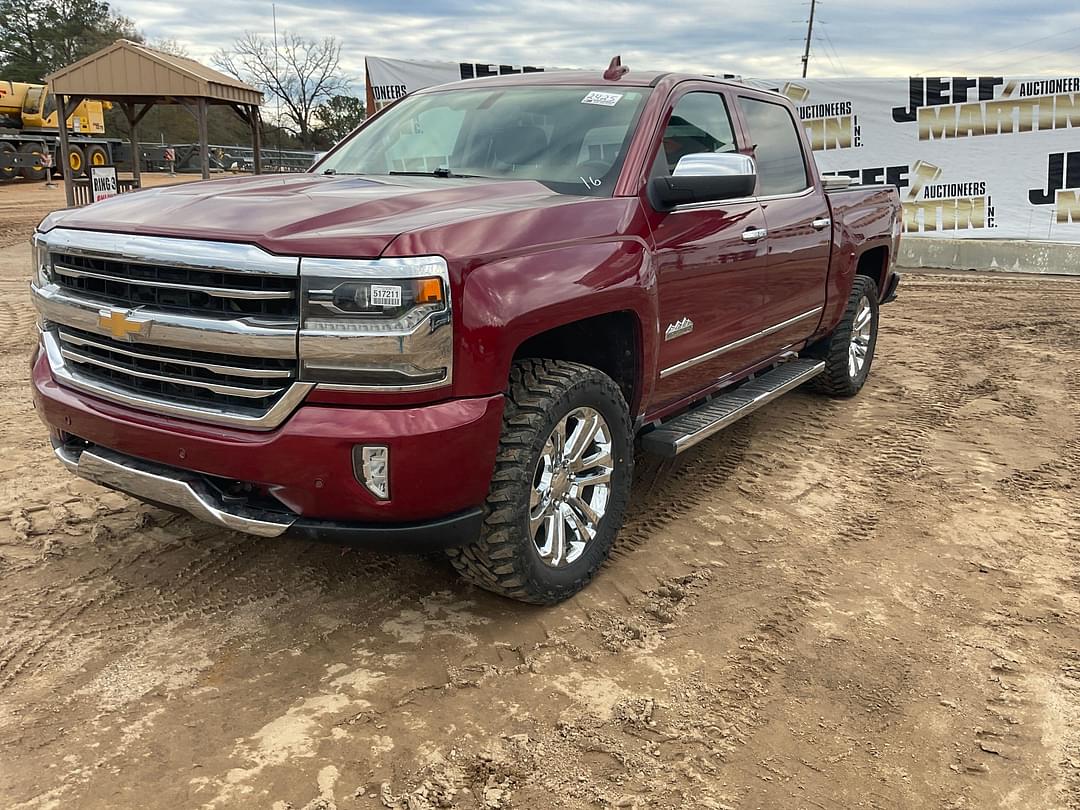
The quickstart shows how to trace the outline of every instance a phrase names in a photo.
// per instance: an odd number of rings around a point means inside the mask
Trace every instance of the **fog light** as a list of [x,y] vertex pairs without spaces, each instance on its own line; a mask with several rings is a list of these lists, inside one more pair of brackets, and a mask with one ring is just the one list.
[[379,500],[389,500],[389,448],[382,445],[355,445],[352,450],[354,473],[358,481]]

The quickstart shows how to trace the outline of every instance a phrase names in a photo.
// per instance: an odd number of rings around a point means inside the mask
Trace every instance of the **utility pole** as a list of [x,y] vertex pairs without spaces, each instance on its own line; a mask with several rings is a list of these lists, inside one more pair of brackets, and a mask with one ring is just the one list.
[[802,59],[802,76],[804,79],[807,75],[808,63],[810,51],[814,18],[817,0],[810,0],[810,12],[804,52]]
[[[277,172],[281,172],[282,160],[281,133],[281,100],[280,93],[275,94],[276,100],[276,139],[278,155],[278,163],[276,167]],[[280,89],[281,85],[278,62],[279,50],[276,17],[276,4],[272,4],[273,29],[274,47],[274,79]]]

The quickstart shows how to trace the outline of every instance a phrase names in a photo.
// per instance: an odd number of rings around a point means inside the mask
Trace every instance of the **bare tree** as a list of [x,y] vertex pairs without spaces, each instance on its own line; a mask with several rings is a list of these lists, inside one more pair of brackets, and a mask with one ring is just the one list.
[[149,47],[164,53],[175,56],[185,58],[190,58],[190,55],[185,45],[173,38],[161,38],[150,42]]
[[341,43],[334,37],[326,37],[320,41],[284,32],[274,41],[248,31],[235,42],[231,51],[223,49],[214,54],[213,62],[218,68],[256,87],[282,103],[284,117],[305,148],[313,143],[312,119],[315,106],[348,89],[351,80],[340,70]]

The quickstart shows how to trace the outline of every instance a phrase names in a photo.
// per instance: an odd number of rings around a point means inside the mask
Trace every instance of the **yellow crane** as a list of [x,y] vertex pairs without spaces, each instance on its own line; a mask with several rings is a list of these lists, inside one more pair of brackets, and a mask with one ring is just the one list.
[[[48,170],[45,166],[44,153],[59,153],[57,109],[55,96],[47,85],[6,81],[0,81],[0,181],[11,180],[18,176],[34,179],[44,179]],[[107,102],[84,100],[72,111],[67,120],[67,131],[71,135],[68,159],[73,176],[78,177],[88,174],[90,166],[113,163],[113,140],[105,137],[104,110],[112,106]]]

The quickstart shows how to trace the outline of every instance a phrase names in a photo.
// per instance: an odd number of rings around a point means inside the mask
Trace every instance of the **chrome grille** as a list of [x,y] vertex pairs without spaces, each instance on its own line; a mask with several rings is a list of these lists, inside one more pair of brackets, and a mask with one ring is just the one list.
[[299,275],[299,258],[271,254],[253,245],[57,228],[35,235],[35,282],[30,291],[43,323],[42,342],[54,377],[60,384],[126,406],[160,414],[256,430],[274,429],[287,419],[314,385],[298,381],[297,355]]
[[117,341],[110,338],[63,326],[58,329],[61,356],[85,381],[97,381],[133,394],[201,408],[212,408],[253,415],[264,413],[278,401],[296,378],[296,361],[270,358],[247,358],[213,353],[174,349]]
[[74,293],[113,305],[132,308],[141,307],[161,311],[249,317],[297,318],[296,278],[287,276],[224,272],[219,270],[152,264],[54,252],[51,256],[54,279],[59,286]]

